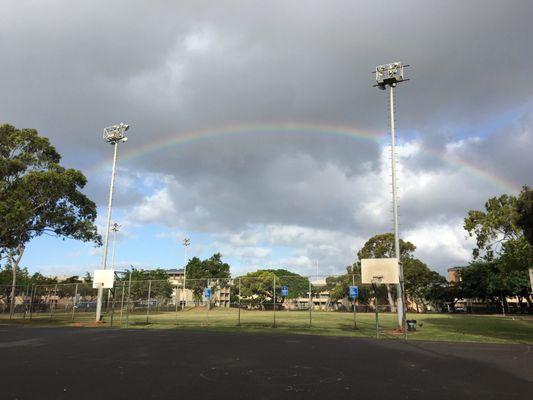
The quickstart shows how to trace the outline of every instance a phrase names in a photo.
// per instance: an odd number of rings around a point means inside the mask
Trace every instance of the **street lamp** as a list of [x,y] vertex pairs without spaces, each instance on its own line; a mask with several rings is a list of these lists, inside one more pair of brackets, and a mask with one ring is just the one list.
[[399,282],[397,286],[398,298],[397,310],[398,322],[398,327],[405,332],[405,304],[404,287],[403,266],[400,259],[399,232],[398,227],[397,185],[396,164],[395,129],[394,104],[394,90],[397,84],[409,80],[404,77],[404,68],[409,65],[404,65],[400,62],[393,62],[393,63],[377,66],[375,70],[376,85],[373,85],[384,91],[388,86],[389,90],[390,123],[391,131],[391,151],[392,173],[393,218],[394,220],[394,248],[395,256],[398,260]]
[[186,294],[185,290],[186,286],[186,278],[188,259],[188,246],[189,246],[191,242],[189,238],[184,238],[182,242],[182,243],[184,247],[184,268],[183,287],[183,291],[184,302],[182,304],[182,311],[184,308],[184,303],[185,301],[186,303]]
[[[112,204],[115,178],[116,164],[118,152],[118,143],[127,141],[125,133],[129,128],[128,124],[121,123],[119,124],[104,128],[103,137],[106,141],[114,146],[114,154],[112,166],[112,171],[109,196],[107,221],[104,245],[104,249],[102,265],[102,269],[105,270],[107,263],[107,258],[109,235],[111,219]],[[98,323],[101,319],[101,311],[103,292],[103,288],[99,287],[98,292],[96,316],[96,320]]]

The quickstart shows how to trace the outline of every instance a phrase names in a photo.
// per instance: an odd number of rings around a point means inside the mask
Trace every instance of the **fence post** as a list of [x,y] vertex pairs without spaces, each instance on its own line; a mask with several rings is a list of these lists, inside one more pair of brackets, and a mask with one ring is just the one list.
[[73,303],[72,316],[71,320],[74,321],[75,310],[77,301],[78,288],[78,284],[76,282],[75,288],[75,292],[73,300]]
[[36,286],[34,283],[32,286],[32,290],[30,300],[30,320],[32,320],[33,312],[33,299],[35,295],[36,287]]
[[24,313],[23,318],[25,321],[27,312],[28,305],[28,301],[29,285],[30,287],[29,282],[27,285],[25,297],[24,304]]
[[309,315],[309,328],[311,328],[312,324],[312,292],[311,281],[309,278],[309,297],[308,301]]
[[151,296],[151,285],[152,281],[150,280],[149,279],[148,297],[147,311],[146,320],[147,325],[149,321],[150,306]]
[[377,285],[373,284],[374,293],[375,297],[375,316],[376,334],[376,338],[379,339],[379,320],[378,313],[379,315],[378,304],[378,299],[376,286]]
[[[54,303],[52,301],[52,296],[49,297],[50,309],[50,319],[51,321],[53,317]],[[54,291],[55,295],[57,295],[57,285],[56,283]]]
[[[110,322],[110,326],[113,327],[114,318],[115,300],[116,288],[114,284],[112,290],[111,311]],[[111,293],[111,290],[110,291]]]
[[106,314],[109,313],[109,304],[111,296],[111,289],[108,289],[107,299],[106,303],[106,307],[105,312]]
[[123,280],[122,285],[122,290],[121,303],[120,320],[120,325],[122,328],[123,320],[123,309],[124,305],[125,289],[125,283]]
[[273,327],[276,328],[276,277],[274,274],[273,283]]
[[128,296],[127,304],[126,323],[126,328],[128,328],[129,324],[129,311],[131,299],[131,276],[132,274],[130,269],[129,277],[129,281]]
[[[176,283],[175,301],[175,312],[176,326],[178,323],[178,283]],[[182,297],[181,294],[181,289],[180,292],[180,298]]]
[[239,278],[238,289],[238,324],[236,325],[240,326],[241,324],[241,278]]

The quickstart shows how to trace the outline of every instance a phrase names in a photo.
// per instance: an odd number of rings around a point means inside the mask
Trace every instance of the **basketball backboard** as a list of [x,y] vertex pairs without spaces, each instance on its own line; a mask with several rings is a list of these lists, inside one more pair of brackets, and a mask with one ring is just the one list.
[[399,284],[399,277],[398,258],[377,258],[375,259],[361,259],[361,282],[364,284],[376,283],[385,284]]
[[114,282],[114,270],[94,270],[93,288],[113,288]]

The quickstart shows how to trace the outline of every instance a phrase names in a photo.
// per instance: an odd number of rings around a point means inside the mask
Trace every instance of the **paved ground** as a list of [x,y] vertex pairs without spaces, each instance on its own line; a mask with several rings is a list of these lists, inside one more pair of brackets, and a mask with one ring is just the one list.
[[426,342],[406,343],[399,341],[298,336],[152,330],[122,330],[79,328],[33,328],[0,326],[0,399],[233,399],[393,399],[487,399],[528,398],[533,389],[533,352],[528,345],[500,345]]

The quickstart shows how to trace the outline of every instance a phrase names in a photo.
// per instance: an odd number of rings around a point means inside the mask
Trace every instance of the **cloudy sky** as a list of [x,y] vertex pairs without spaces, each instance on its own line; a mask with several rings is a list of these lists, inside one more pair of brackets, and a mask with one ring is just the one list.
[[[355,260],[355,253],[370,236],[392,230],[387,93],[372,88],[374,66],[396,60],[412,65],[407,72],[411,80],[397,88],[397,122],[401,237],[417,245],[416,255],[437,271],[469,261],[472,246],[461,226],[467,210],[482,208],[487,197],[517,192],[522,184],[533,184],[533,91],[530,79],[533,3],[529,1],[407,1],[403,2],[307,1],[93,1],[89,2],[5,0],[0,2],[0,121],[35,129],[49,137],[63,156],[64,165],[82,170],[90,180],[85,192],[99,204],[99,226],[105,222],[112,149],[101,137],[103,127],[120,122],[130,123],[129,141],[120,146],[113,220],[123,225],[116,242],[116,268],[131,265],[148,268],[182,266],[184,257],[181,239],[191,237],[190,255],[205,257],[220,251],[236,274],[262,267],[282,266],[304,274],[319,273],[339,273]],[[44,237],[31,242],[22,262],[32,270],[52,274],[84,273],[99,267],[102,251],[87,244]]]

